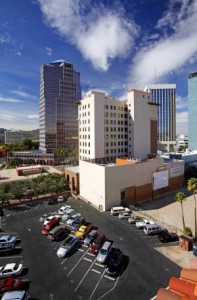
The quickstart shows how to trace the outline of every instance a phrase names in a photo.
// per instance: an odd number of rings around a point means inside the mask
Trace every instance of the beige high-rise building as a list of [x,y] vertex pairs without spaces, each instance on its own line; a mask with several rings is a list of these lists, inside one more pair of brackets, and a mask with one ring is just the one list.
[[104,93],[92,91],[88,92],[83,100],[79,102],[78,114],[79,124],[79,156],[80,160],[99,160],[104,162],[114,162],[117,157],[128,157],[133,158],[139,161],[147,158],[149,154],[156,154],[157,148],[157,121],[156,117],[157,111],[157,104],[151,103],[151,94],[147,92],[139,90],[132,90],[128,92],[128,99],[124,101],[106,97]]

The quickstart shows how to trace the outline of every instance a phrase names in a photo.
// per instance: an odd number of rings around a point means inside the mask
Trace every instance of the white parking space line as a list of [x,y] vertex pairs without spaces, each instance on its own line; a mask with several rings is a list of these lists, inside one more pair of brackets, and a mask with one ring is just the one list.
[[83,252],[86,251],[80,248],[76,250]]
[[35,210],[36,210],[40,207],[41,203],[41,202],[36,206]]
[[[67,276],[68,277],[74,270],[80,262],[84,257],[86,254],[88,250],[87,250],[78,261],[75,265],[70,271]],[[91,260],[91,262],[92,262],[92,261]]]
[[53,246],[57,243],[55,242],[54,242],[50,245]]
[[75,289],[75,293],[76,292],[85,278],[91,269],[94,263],[95,263],[96,257],[95,259],[90,266],[82,278],[81,281],[80,281]]
[[82,246],[86,248],[88,248],[88,246],[84,244]]
[[61,266],[68,258],[68,257],[64,259],[61,263]]
[[106,267],[105,266],[101,264],[97,263],[94,264],[102,268]]
[[104,276],[104,277],[113,281],[117,280],[116,279],[112,277],[105,275]]
[[90,256],[95,257],[95,255],[89,252],[87,254]]
[[104,270],[101,276],[94,289],[89,299],[90,300],[91,300],[95,292],[103,277],[105,273],[105,270]]
[[92,260],[85,257],[84,256],[84,260],[91,262],[92,262]]
[[93,269],[91,269],[92,271],[96,273],[101,274],[101,272],[97,270]]
[[10,259],[17,258],[23,258],[23,256],[7,256],[5,257],[0,257],[0,260]]

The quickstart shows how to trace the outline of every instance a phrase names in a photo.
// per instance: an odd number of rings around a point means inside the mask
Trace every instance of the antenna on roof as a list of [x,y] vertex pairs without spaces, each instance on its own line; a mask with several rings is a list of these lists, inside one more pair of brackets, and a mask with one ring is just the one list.
[[155,85],[156,83],[156,66],[155,68]]

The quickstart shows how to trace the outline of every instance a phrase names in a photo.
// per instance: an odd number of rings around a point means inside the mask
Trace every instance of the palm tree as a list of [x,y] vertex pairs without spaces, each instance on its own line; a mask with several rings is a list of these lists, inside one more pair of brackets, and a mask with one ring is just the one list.
[[187,199],[187,198],[184,192],[178,192],[177,194],[176,192],[175,199],[175,200],[181,204],[182,216],[183,228],[185,228],[185,223],[183,209],[183,201],[186,201]]
[[195,240],[196,238],[196,230],[197,232],[196,227],[196,200],[197,184],[197,178],[192,177],[192,178],[189,179],[187,183],[187,189],[188,191],[192,191],[193,193],[195,203],[194,212],[195,228]]

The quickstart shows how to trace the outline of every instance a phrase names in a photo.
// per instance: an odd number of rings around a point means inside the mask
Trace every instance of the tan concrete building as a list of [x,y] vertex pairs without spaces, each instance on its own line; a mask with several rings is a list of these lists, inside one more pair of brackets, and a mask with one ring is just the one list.
[[78,112],[79,124],[79,158],[82,160],[101,158],[108,162],[115,162],[116,157],[129,157],[138,158],[139,160],[146,159],[150,153],[154,153],[156,156],[157,146],[157,104],[150,102],[151,94],[147,92],[139,90],[132,90],[128,92],[128,99],[124,101],[106,97],[104,93],[92,91],[88,92],[83,100],[79,102]]
[[[80,198],[81,198],[91,203],[95,206],[104,211],[111,209],[111,207],[123,204],[127,205],[136,203],[143,200],[148,199],[175,189],[181,186],[184,182],[184,162],[176,160],[169,163],[165,163],[163,158],[148,159],[140,162],[126,159],[117,159],[116,164],[97,164],[80,160]],[[166,169],[168,176],[168,186],[153,191],[153,174],[161,172]]]

